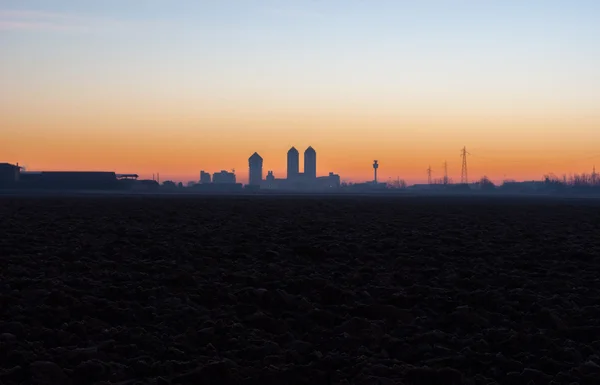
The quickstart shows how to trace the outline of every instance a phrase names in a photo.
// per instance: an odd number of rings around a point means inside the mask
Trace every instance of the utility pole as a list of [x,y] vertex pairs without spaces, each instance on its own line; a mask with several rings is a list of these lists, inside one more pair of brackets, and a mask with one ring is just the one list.
[[461,184],[468,184],[468,178],[467,159],[468,153],[465,146],[461,151],[462,162],[461,177]]
[[426,169],[428,176],[428,184],[431,185],[432,183],[432,170],[430,165],[427,170]]
[[446,185],[448,184],[448,176],[447,163],[445,160],[444,165],[444,173],[443,184]]
[[596,185],[597,180],[597,176],[596,172],[595,165],[593,166],[592,179],[592,185]]

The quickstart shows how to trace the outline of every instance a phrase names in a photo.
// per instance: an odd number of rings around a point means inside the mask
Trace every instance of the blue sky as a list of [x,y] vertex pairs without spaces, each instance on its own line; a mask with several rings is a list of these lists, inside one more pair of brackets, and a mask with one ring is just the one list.
[[[246,1],[117,0],[89,1],[23,1],[2,1],[0,26],[4,26],[0,43],[7,59],[2,66],[17,72],[22,71],[19,56],[28,51],[31,59],[43,59],[51,66],[59,67],[62,60],[72,61],[71,73],[95,71],[95,79],[105,85],[116,81],[114,76],[130,62],[126,75],[134,84],[148,83],[154,73],[178,72],[155,86],[168,91],[168,85],[185,81],[191,86],[204,85],[225,98],[231,87],[241,99],[259,90],[268,99],[281,92],[278,84],[297,91],[298,98],[310,98],[310,91],[318,84],[324,98],[332,102],[339,97],[336,91],[342,88],[347,97],[360,98],[361,93],[384,93],[383,103],[389,100],[384,96],[406,98],[397,89],[409,89],[413,98],[435,100],[447,97],[445,89],[469,92],[494,91],[501,100],[503,94],[516,87],[536,99],[551,99],[550,93],[562,93],[561,101],[580,92],[584,97],[577,102],[589,107],[590,97],[599,95],[593,89],[600,85],[597,73],[600,55],[598,18],[600,3],[593,1],[432,1],[299,0]],[[58,69],[50,83],[64,80],[65,73]],[[145,61],[147,70],[140,72],[137,64]],[[291,97],[290,103],[301,102]]]

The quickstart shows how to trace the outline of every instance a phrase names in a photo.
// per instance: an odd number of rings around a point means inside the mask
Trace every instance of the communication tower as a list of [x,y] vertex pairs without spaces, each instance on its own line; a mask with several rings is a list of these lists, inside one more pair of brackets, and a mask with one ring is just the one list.
[[461,183],[464,184],[468,184],[468,180],[467,159],[467,155],[468,153],[465,146],[461,151],[462,162],[461,177]]
[[432,170],[430,165],[427,170],[425,171],[427,171],[428,179],[428,184],[431,185],[432,183]]
[[374,172],[374,182],[376,185],[377,181],[377,171],[379,166],[378,164],[378,160],[374,160],[373,166]]

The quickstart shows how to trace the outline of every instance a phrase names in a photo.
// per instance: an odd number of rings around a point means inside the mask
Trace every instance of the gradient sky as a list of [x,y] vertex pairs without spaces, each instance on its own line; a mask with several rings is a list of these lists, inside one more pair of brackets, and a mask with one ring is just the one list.
[[469,173],[472,179],[486,174],[494,180],[539,178],[545,173],[590,172],[594,163],[600,164],[600,1],[569,0],[412,0],[99,0],[4,0],[0,2],[0,161],[18,162],[31,170],[109,170],[121,173],[136,172],[147,178],[159,171],[162,180],[197,181],[199,170],[214,171],[235,168],[240,180],[247,181],[247,159],[255,150],[263,156],[265,169],[285,178],[286,151],[294,144],[301,152],[310,144],[317,150],[318,173],[338,172],[344,181],[372,179],[372,159],[379,159],[381,179],[400,177],[410,182],[425,181],[429,164],[439,178],[446,159],[451,178],[460,179],[460,149],[465,145],[469,151]]

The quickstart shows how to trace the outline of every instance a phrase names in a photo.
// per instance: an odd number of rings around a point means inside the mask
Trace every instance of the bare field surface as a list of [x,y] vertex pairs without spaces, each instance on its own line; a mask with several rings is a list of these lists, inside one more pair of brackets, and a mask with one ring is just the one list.
[[594,200],[447,198],[291,197],[2,197],[0,205],[0,384],[525,384],[600,384],[600,205]]

